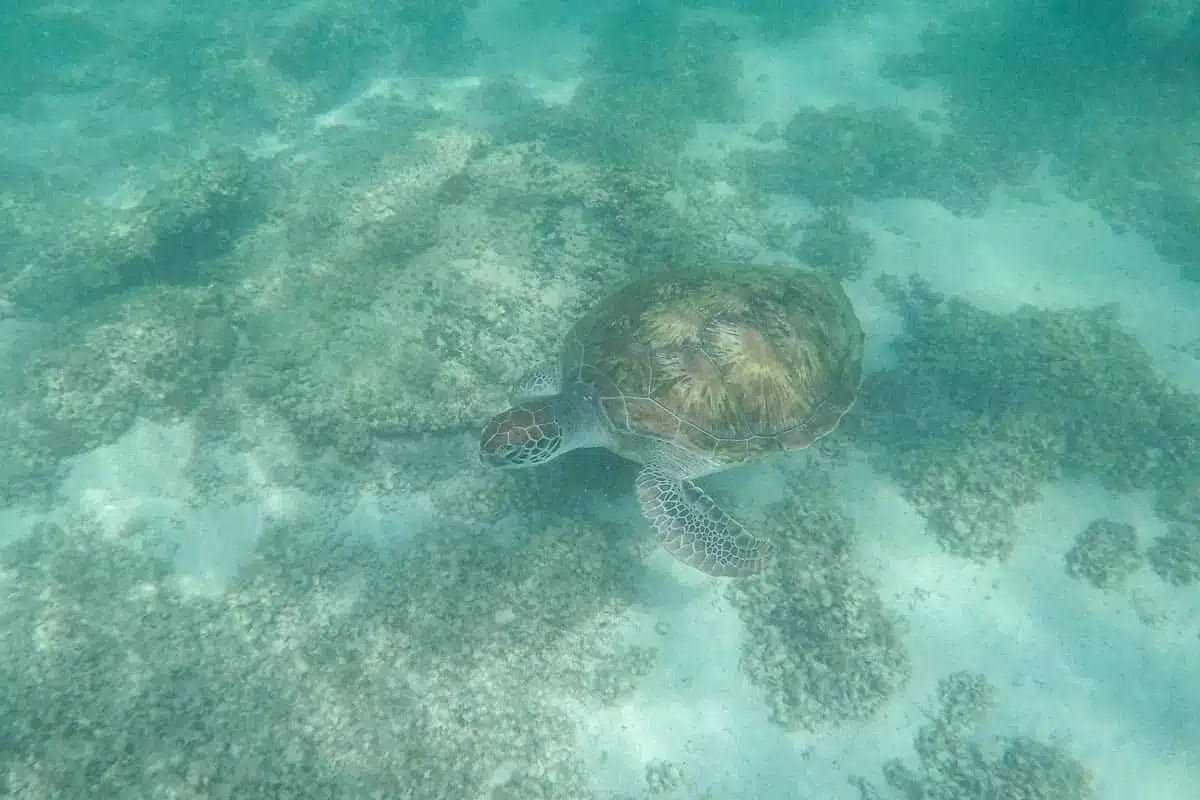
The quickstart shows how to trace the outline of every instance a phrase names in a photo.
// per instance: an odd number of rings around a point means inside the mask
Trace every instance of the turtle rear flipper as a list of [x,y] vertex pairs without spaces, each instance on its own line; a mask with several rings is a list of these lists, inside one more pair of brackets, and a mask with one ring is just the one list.
[[647,466],[638,475],[635,486],[642,512],[658,536],[665,549],[688,566],[717,577],[741,577],[759,573],[771,558],[774,548],[769,542],[751,535],[692,480],[674,477],[656,466]]

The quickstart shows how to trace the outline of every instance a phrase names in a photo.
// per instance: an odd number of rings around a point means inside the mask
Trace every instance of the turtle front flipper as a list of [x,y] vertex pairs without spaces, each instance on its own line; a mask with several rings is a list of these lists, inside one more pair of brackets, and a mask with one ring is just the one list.
[[742,525],[721,509],[712,498],[691,480],[672,476],[658,467],[646,466],[636,478],[636,492],[644,515],[668,552],[689,566],[713,576],[724,577],[748,576],[760,572],[772,556],[774,548],[769,542],[749,534]]

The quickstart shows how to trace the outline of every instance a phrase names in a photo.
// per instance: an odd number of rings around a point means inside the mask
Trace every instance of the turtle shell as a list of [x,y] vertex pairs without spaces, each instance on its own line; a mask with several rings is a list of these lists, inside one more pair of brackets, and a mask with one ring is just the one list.
[[715,467],[730,466],[767,453],[806,447],[834,429],[854,401],[862,378],[863,332],[850,302],[837,280],[820,273],[785,267],[725,266],[674,270],[636,280],[608,298],[575,325],[565,340],[561,356],[564,379],[592,385],[616,434],[661,440],[710,461]]

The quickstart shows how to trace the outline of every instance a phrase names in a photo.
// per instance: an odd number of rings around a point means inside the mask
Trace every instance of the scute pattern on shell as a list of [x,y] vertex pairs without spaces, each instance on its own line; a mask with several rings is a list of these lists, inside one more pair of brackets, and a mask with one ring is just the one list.
[[837,281],[825,274],[784,267],[733,266],[689,269],[647,276],[611,296],[574,327],[564,342],[562,361],[564,379],[587,382],[597,388],[605,411],[617,432],[663,440],[722,464],[735,464],[767,452],[806,447],[833,429],[854,401],[862,376],[863,333],[848,299]]

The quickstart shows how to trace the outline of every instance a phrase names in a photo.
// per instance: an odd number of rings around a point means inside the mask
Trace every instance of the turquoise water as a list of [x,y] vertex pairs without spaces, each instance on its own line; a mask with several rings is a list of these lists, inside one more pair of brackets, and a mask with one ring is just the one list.
[[[18,798],[803,798],[1191,800],[1200,794],[1200,9],[1190,0],[1067,2],[566,2],[562,1],[28,2],[0,7],[0,796]],[[571,325],[630,279],[717,263],[772,264],[829,272],[845,289],[865,335],[862,388],[838,428],[815,445],[702,478],[698,483],[776,555],[752,578],[712,578],[670,557],[638,511],[635,464],[600,450],[578,450],[534,469],[506,472],[479,463],[479,432],[525,372],[555,357]]]

